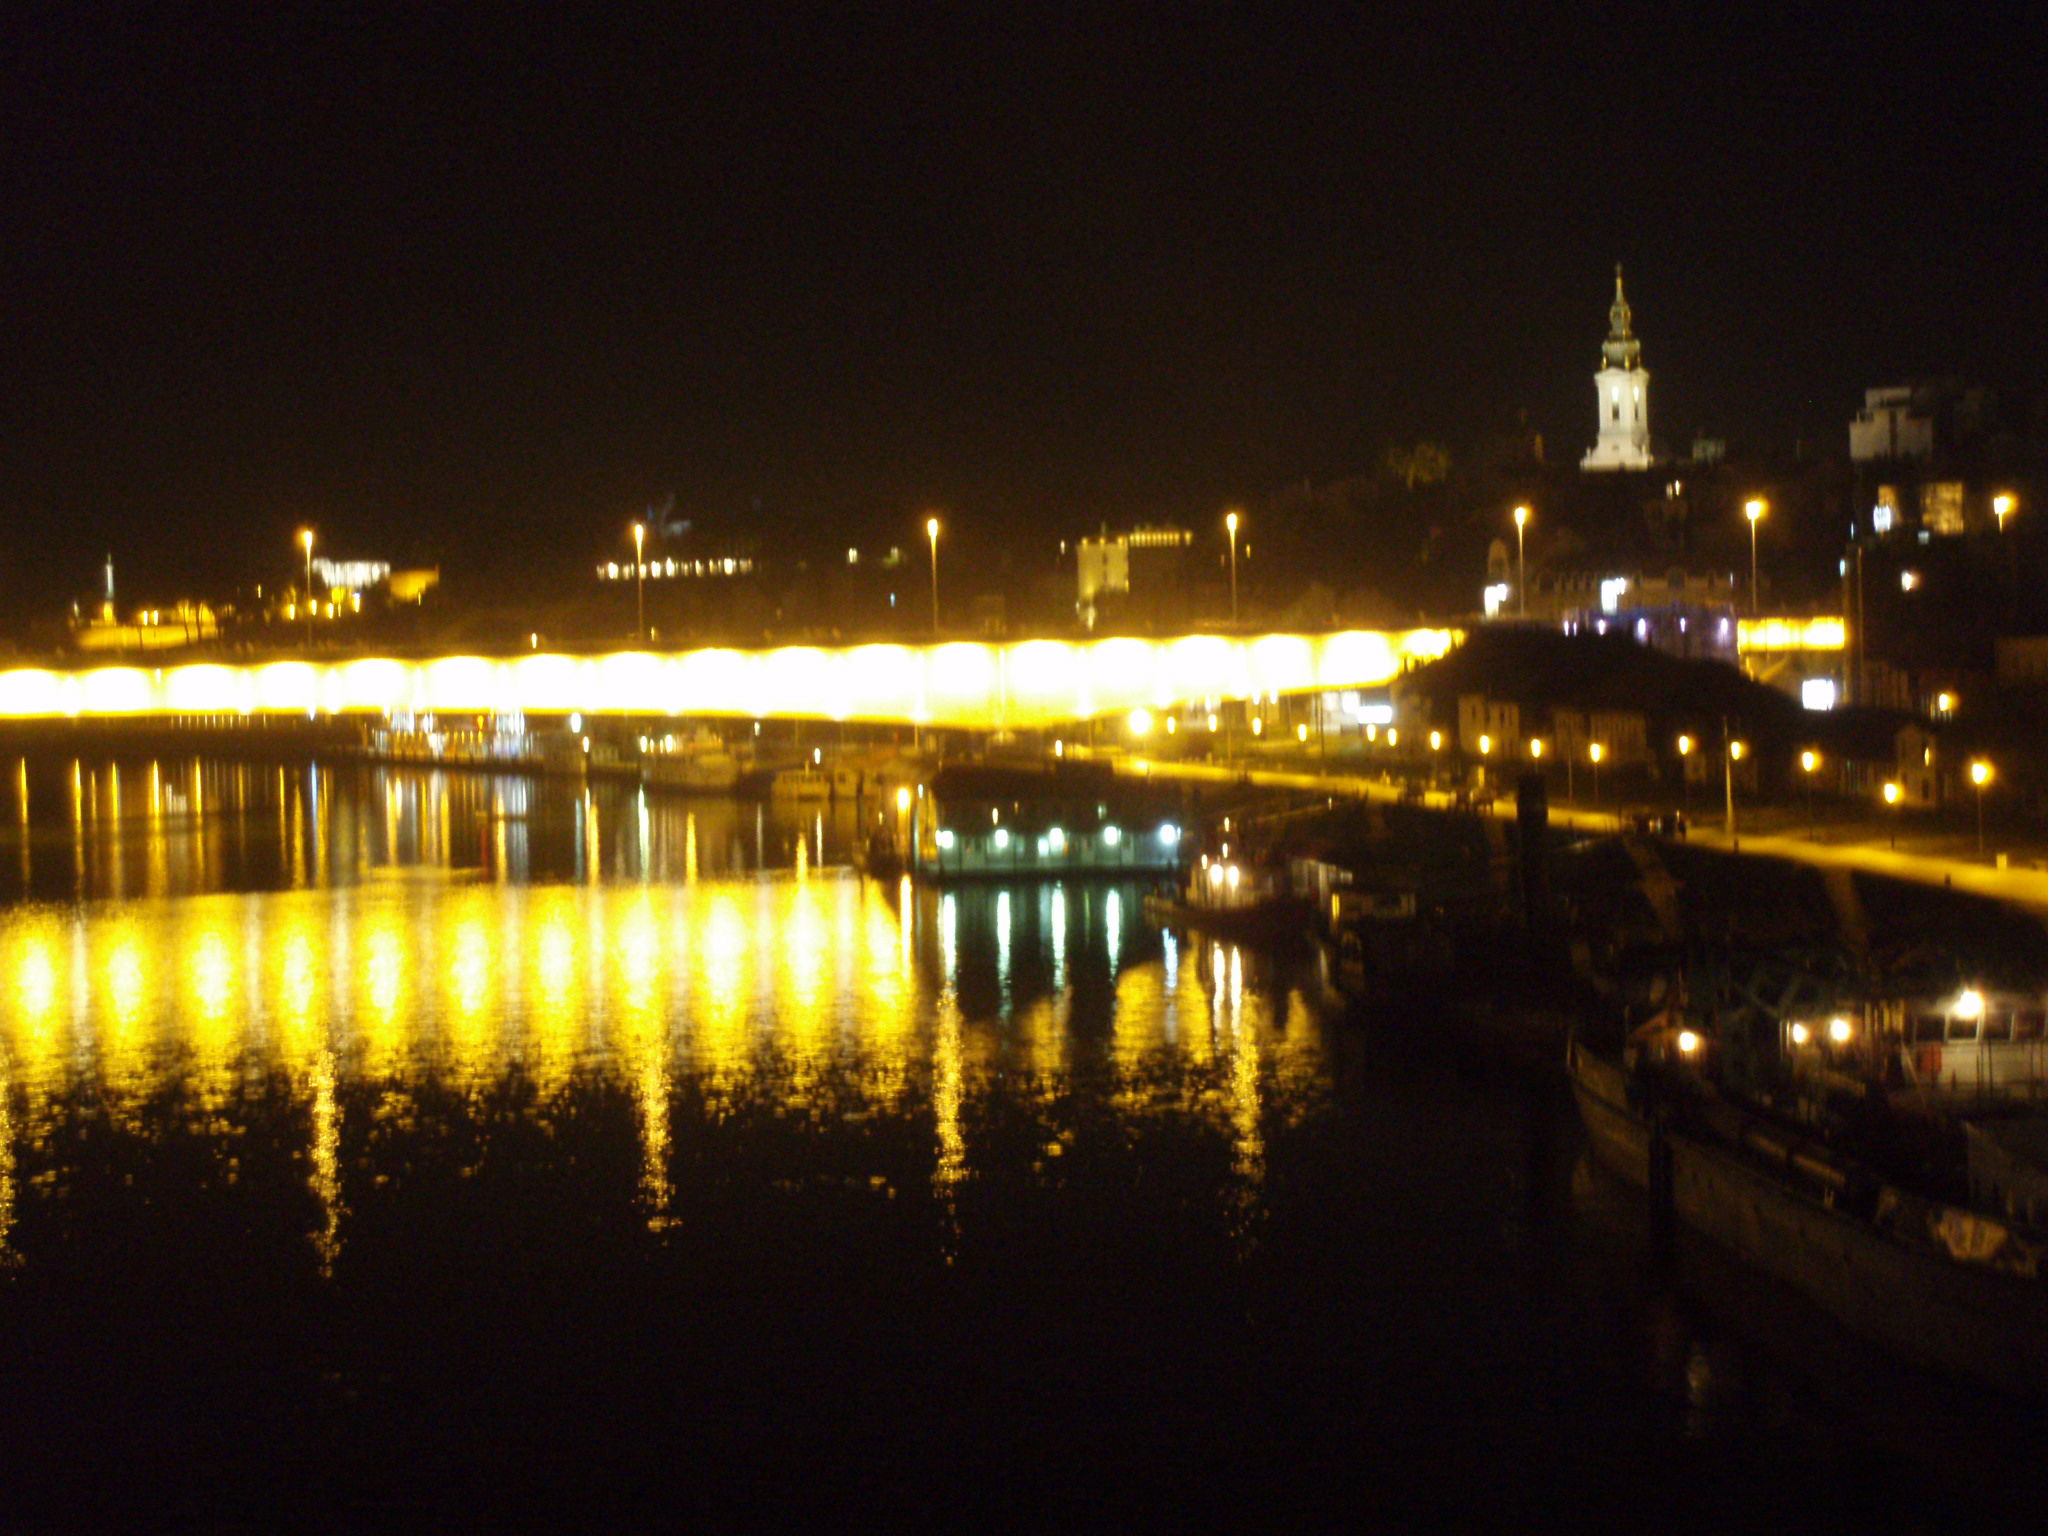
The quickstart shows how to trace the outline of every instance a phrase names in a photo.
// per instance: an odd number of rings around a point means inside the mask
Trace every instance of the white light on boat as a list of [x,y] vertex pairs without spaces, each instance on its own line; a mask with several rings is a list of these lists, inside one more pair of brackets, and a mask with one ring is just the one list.
[[956,841],[955,833],[950,829],[941,829],[937,835],[937,845],[942,850],[950,850],[954,848]]
[[1121,837],[1120,829],[1114,825],[1105,825],[1101,831],[1101,837],[1104,845],[1108,847],[1117,847]]
[[1683,1055],[1691,1055],[1697,1052],[1701,1043],[1700,1035],[1690,1029],[1680,1030],[1677,1040],[1678,1051]]
[[1008,829],[997,827],[993,834],[992,841],[994,848],[998,851],[1007,850],[1010,840]]
[[1837,1016],[1830,1021],[1828,1028],[1829,1037],[1832,1042],[1838,1045],[1846,1044],[1851,1037],[1852,1031],[1850,1021],[1845,1017]]
[[1055,826],[1048,831],[1045,841],[1054,853],[1063,853],[1065,845],[1065,835],[1062,828]]
[[1240,870],[1236,865],[1227,866],[1226,882],[1229,888],[1234,890],[1240,885]]
[[1210,864],[1207,866],[1209,882],[1213,885],[1220,884],[1224,878],[1224,866],[1220,864]]
[[1984,1010],[1984,999],[1982,994],[1977,988],[1966,988],[1960,993],[1952,1010],[1955,1018],[1975,1020],[1982,1017]]
[[1168,847],[1176,845],[1180,837],[1180,829],[1172,824],[1164,824],[1158,830],[1158,838],[1161,844]]
[[1792,1043],[1796,1046],[1804,1046],[1808,1044],[1811,1038],[1811,1032],[1804,1023],[1795,1022],[1791,1025],[1790,1036]]

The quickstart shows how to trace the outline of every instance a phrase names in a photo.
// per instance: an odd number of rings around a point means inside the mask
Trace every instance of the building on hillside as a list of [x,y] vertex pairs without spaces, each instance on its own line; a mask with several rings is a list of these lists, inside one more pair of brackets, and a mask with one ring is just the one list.
[[1112,536],[1105,525],[1098,537],[1083,537],[1077,544],[1077,617],[1087,629],[1122,618],[1146,623],[1180,613],[1187,582],[1186,565],[1194,534],[1183,528],[1143,525]]
[[1641,347],[1631,330],[1631,310],[1623,294],[1622,269],[1617,264],[1614,302],[1610,309],[1610,330],[1602,349],[1602,365],[1595,375],[1598,433],[1594,444],[1581,461],[1582,471],[1644,470],[1653,467],[1647,403],[1649,376],[1640,359]]

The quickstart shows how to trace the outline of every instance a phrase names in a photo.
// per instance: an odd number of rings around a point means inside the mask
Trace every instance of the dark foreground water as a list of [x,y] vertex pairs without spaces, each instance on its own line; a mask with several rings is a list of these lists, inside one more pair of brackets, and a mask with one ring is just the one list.
[[1143,922],[1134,888],[1102,885],[930,889],[862,882],[842,866],[855,815],[645,798],[637,792],[394,774],[52,761],[19,767],[0,855],[0,1527],[209,1529],[761,1526],[1360,1528],[1945,1528],[1995,1495],[2035,1487],[2037,1427],[2025,1414],[1899,1371],[1710,1252],[1654,1259],[1637,1197],[1594,1172],[1550,1054],[1500,1049],[1443,1013],[1353,1017],[1327,1007],[1311,964],[1169,937]]

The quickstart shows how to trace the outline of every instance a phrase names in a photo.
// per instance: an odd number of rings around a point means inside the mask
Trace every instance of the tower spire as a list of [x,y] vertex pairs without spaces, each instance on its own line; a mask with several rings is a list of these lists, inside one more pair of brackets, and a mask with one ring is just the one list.
[[1622,264],[1617,263],[1615,270],[1615,298],[1610,310],[1610,330],[1602,349],[1603,360],[1608,367],[1633,368],[1639,366],[1640,344],[1633,336],[1631,329],[1631,310],[1624,296]]

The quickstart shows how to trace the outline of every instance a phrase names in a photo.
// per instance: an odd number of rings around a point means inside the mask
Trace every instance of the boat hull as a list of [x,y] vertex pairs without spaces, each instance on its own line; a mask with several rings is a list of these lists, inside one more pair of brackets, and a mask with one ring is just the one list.
[[1659,1159],[1668,1156],[1668,1197],[1673,1217],[1802,1293],[1853,1330],[1908,1359],[2031,1397],[2048,1396],[2048,1285],[1960,1261],[1892,1237],[1868,1219],[1830,1204],[1730,1148],[1680,1129],[1657,1130],[1629,1101],[1623,1069],[1573,1042],[1569,1075],[1595,1158],[1635,1184],[1649,1188]]

